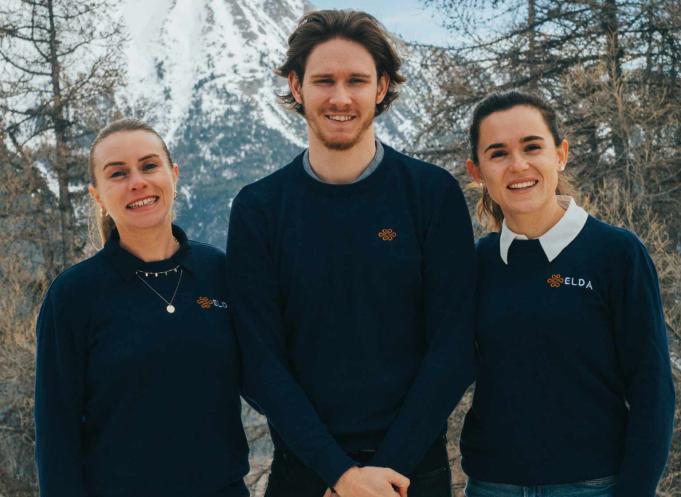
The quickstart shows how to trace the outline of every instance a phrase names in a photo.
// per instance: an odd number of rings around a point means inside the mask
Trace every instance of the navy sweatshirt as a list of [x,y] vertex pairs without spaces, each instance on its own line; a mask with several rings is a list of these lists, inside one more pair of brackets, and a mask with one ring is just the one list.
[[[188,240],[177,226],[172,231],[182,246],[169,260],[145,263],[120,247],[116,231],[99,253],[65,271],[51,284],[37,322],[36,421],[36,456],[42,497],[189,497],[240,497],[249,495],[241,479],[248,471],[246,442],[240,417],[238,348],[225,302],[224,254],[213,247]],[[166,313],[166,304],[137,277],[136,269],[150,273],[177,268],[166,275],[140,275],[169,301],[182,270],[182,277],[174,302],[176,313]]]
[[537,240],[513,240],[508,253],[508,266],[500,258],[499,235],[495,232],[480,240],[477,247],[479,303],[477,313],[477,341],[479,349],[479,369],[472,409],[467,413],[461,439],[462,467],[469,476],[479,480],[528,486],[577,482],[617,474],[616,497],[653,497],[670,448],[674,406],[674,395],[664,318],[655,268],[644,246],[633,234],[590,217],[575,239],[550,263]]
[[415,468],[440,433],[444,432],[447,417],[474,378],[473,314],[474,252],[471,224],[462,193],[455,179],[444,169],[407,157],[386,146],[384,160],[370,176],[353,184],[333,185],[316,181],[303,170],[302,155],[272,175],[244,188],[233,202],[228,239],[227,266],[230,299],[245,364],[245,393],[268,416],[275,445],[290,449],[331,486],[354,462],[346,454],[362,450],[378,450],[370,464],[391,467],[407,475]]

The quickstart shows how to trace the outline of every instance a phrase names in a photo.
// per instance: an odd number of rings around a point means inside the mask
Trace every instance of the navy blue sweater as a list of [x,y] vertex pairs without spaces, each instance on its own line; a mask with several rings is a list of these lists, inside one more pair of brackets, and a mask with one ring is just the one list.
[[370,176],[353,184],[335,185],[321,183],[305,173],[300,156],[280,170],[242,190],[233,202],[227,248],[229,294],[245,365],[245,393],[268,415],[275,444],[291,449],[330,486],[354,463],[346,453],[362,450],[378,450],[370,464],[390,467],[409,475],[444,428],[447,417],[474,377],[473,317],[474,249],[470,219],[457,181],[446,170],[409,158],[386,146],[384,160]]
[[[246,442],[240,418],[238,349],[225,302],[224,253],[210,246],[190,241],[178,227],[172,230],[182,246],[170,259],[147,264],[120,248],[116,231],[101,252],[63,272],[52,284],[43,303],[37,326],[36,418],[36,456],[42,497],[122,497],[240,497],[249,495],[241,479],[248,471]],[[165,299],[170,299],[182,269],[182,278],[174,302],[176,313],[166,313],[166,304],[138,279],[135,270],[160,272],[180,265],[180,269],[167,275],[143,276]]]
[[674,395],[663,312],[655,268],[642,243],[629,232],[589,217],[580,234],[550,263],[537,240],[514,240],[510,247],[507,266],[499,256],[499,236],[495,232],[480,240],[477,247],[479,303],[477,313],[477,339],[480,363],[473,405],[466,417],[461,440],[462,466],[467,475],[479,480],[529,486],[575,482],[617,474],[616,497],[653,497],[670,448],[674,403]]

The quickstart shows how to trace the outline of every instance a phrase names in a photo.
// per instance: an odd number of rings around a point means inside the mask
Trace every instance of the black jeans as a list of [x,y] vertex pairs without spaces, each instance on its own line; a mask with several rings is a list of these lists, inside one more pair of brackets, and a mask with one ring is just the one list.
[[[328,487],[315,472],[307,467],[295,456],[290,451],[275,449],[265,497],[322,497]],[[408,491],[409,497],[451,497],[451,476],[446,448],[446,440],[443,435],[436,441],[412,475],[408,475],[411,481]],[[364,451],[349,455],[361,465],[369,463],[374,451]]]

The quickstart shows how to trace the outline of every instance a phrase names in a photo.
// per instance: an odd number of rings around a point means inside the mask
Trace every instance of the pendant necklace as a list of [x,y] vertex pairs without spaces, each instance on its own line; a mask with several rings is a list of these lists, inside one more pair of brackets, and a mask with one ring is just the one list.
[[[179,287],[182,277],[183,271],[178,264],[176,267],[166,271],[156,272],[136,270],[135,274],[144,284],[166,303],[166,311],[170,314],[174,313],[176,309],[173,303]],[[166,299],[144,279],[142,278],[141,274],[144,274],[146,278],[152,273],[156,278],[160,275],[167,276],[169,273],[178,271],[179,268],[179,276],[178,281],[172,296],[169,301]]]

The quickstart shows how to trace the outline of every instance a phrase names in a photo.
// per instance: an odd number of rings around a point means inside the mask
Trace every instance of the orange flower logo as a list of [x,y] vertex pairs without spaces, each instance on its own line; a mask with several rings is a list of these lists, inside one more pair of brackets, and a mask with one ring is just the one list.
[[209,309],[211,308],[213,304],[213,300],[206,297],[200,297],[195,301],[204,309]]
[[561,286],[564,282],[564,278],[559,274],[555,274],[546,280],[549,285],[553,288],[557,288]]
[[383,228],[378,234],[378,236],[381,240],[386,241],[390,241],[394,240],[397,236],[397,234],[393,229],[389,228]]

